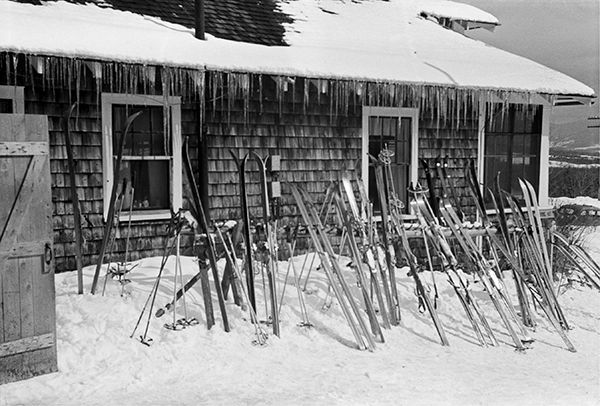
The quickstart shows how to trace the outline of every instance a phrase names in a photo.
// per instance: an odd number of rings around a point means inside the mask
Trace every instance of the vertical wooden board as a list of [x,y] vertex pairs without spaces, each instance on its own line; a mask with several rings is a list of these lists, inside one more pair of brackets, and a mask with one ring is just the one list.
[[48,120],[46,116],[34,115],[24,115],[24,125],[27,141],[48,141]]
[[[23,157],[14,157],[13,160],[14,166],[15,186],[17,192],[24,182],[24,178],[28,167],[32,162],[32,156],[25,156]],[[31,241],[30,235],[31,231],[34,227],[33,221],[29,221],[30,214],[36,211],[34,210],[30,210],[28,206],[26,211],[22,214],[25,221],[23,221],[17,237],[17,242],[26,242]],[[25,125],[25,117],[24,115],[20,117],[13,117],[12,128],[14,141],[32,141],[27,138],[28,136]],[[37,192],[34,190],[30,206],[37,206],[36,196]]]
[[13,341],[21,338],[20,311],[20,297],[18,271],[18,261],[14,259],[5,260],[5,268],[3,271],[3,300],[4,322],[4,342]]
[[28,373],[28,377],[49,373],[57,371],[56,350],[56,341],[54,346],[30,352],[23,354],[23,364],[24,370]]
[[12,136],[12,115],[6,114],[0,114],[0,140],[3,141],[13,141]]
[[2,369],[0,369],[0,384],[5,383],[11,382],[23,379],[23,354],[16,354],[0,358],[0,364],[2,365]]
[[[20,237],[27,241],[40,241],[51,240],[52,224],[50,200],[51,193],[50,160],[46,155],[43,165],[42,170],[39,176],[43,178],[41,182],[38,182],[33,194],[32,199],[33,206],[29,209],[28,216],[28,224],[23,224],[23,233]],[[48,142],[47,124],[47,120],[45,116],[25,116],[25,134],[19,135],[25,137],[24,141],[37,141]]]
[[[15,199],[14,184],[14,171],[13,162],[11,157],[0,156],[0,238],[8,221],[8,217]],[[8,313],[9,307],[7,294],[5,294],[4,281],[8,268],[8,261],[5,269],[0,269],[0,343],[5,342],[5,313]],[[13,135],[10,115],[0,115],[0,141],[13,141]]]
[[[15,180],[13,158],[6,156],[0,156],[0,236],[4,229],[5,225],[8,220],[8,216],[15,198],[14,186]],[[14,141],[14,135],[12,131],[12,122],[11,115],[0,115],[0,141]]]
[[[4,272],[1,268],[0,270],[0,343],[1,345],[4,341],[4,301],[5,303],[3,284],[3,276]],[[2,259],[0,259],[0,264],[2,261]]]
[[34,309],[33,306],[34,302],[33,293],[33,273],[35,269],[36,259],[36,257],[29,257],[27,258],[22,258],[18,260],[19,276],[21,327],[21,338],[30,337],[34,335],[33,320]]
[[[2,275],[3,281],[3,302],[4,324],[4,342],[14,341],[21,338],[20,307],[20,299],[18,273],[18,261],[14,259],[5,260],[5,268]],[[1,363],[5,372],[11,375],[22,369],[22,354],[17,354],[11,356],[2,358]]]
[[14,141],[26,141],[25,126],[25,115],[20,115],[14,114],[10,116],[10,122],[11,130],[15,136]]
[[43,269],[46,265],[42,256],[35,258],[37,263],[32,266],[34,270],[33,277],[34,319],[33,317],[34,331],[34,335],[40,335],[46,333],[54,333],[56,330],[55,298],[54,271],[52,264],[50,264],[50,268],[48,273],[44,274],[39,270]]
[[51,195],[52,197],[51,185],[50,162],[49,156],[46,156],[41,176],[43,176],[44,180],[37,189],[37,195],[33,197],[37,199],[39,209],[38,211],[39,215],[36,219],[36,223],[39,229],[36,235],[36,240],[47,240],[51,243],[53,237],[52,210]]
[[[8,216],[12,207],[15,198],[14,187],[15,180],[14,175],[14,168],[13,159],[9,157],[0,156],[0,236],[4,229],[8,220]],[[0,134],[1,137],[4,134]]]
[[39,176],[42,177],[41,182],[36,181],[36,185],[31,199],[31,203],[24,214],[24,220],[17,241],[22,242],[47,241],[52,239],[52,222],[50,202],[51,191],[50,186],[49,160],[47,157],[44,161],[42,171]]

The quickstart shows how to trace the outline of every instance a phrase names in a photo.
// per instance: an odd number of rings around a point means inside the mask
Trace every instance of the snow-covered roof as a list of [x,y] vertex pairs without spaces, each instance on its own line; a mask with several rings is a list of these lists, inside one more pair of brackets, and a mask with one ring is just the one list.
[[447,18],[453,20],[461,21],[478,22],[490,24],[499,25],[499,22],[496,17],[489,13],[467,4],[444,0],[429,0],[420,5],[421,12],[435,17]]
[[337,78],[480,89],[494,89],[530,93],[544,93],[593,97],[595,92],[591,88],[563,74],[526,59],[492,47],[445,28],[420,16],[427,4],[447,3],[449,8],[456,3],[427,0],[406,0],[343,2],[336,0],[291,0],[278,2],[280,10],[292,17],[293,22],[285,25],[287,46],[266,46],[221,39],[208,35],[206,42],[196,39],[191,29],[152,17],[100,7],[93,4],[73,4],[61,1],[44,3],[40,6],[0,0],[0,50],[37,55],[53,55],[156,65],[327,78]]

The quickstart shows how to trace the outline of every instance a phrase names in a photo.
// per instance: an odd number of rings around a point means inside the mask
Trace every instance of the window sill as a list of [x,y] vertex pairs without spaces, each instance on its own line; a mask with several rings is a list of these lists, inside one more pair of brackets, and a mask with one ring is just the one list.
[[[554,217],[553,210],[555,209],[551,206],[540,206],[539,209],[541,218],[549,218]],[[486,214],[489,215],[494,215],[496,214],[496,210],[494,209],[486,209]],[[504,211],[507,214],[512,214],[512,210],[509,208],[505,208]],[[521,208],[524,213],[527,211],[527,207],[521,207]]]
[[[171,212],[167,210],[150,210],[148,211],[140,211],[136,212],[134,211],[131,215],[131,221],[134,222],[146,221],[171,220]],[[119,223],[125,223],[129,222],[130,218],[129,212],[124,213],[122,212],[119,217]]]

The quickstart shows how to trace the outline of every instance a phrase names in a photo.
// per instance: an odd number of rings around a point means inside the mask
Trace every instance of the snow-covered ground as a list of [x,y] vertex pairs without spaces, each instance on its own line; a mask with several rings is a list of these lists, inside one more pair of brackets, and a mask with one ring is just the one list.
[[[134,336],[130,338],[156,278],[161,258],[148,258],[140,261],[130,275],[130,293],[122,297],[119,283],[109,279],[105,295],[76,295],[77,280],[74,272],[56,274],[58,359],[59,372],[0,386],[0,405],[158,405],[311,404],[336,405],[361,404],[447,405],[598,405],[600,401],[600,293],[582,285],[568,289],[559,299],[573,328],[568,334],[578,352],[570,353],[542,313],[538,313],[538,328],[530,334],[536,340],[525,353],[516,352],[505,329],[479,284],[473,284],[473,290],[484,310],[500,343],[497,348],[480,346],[451,287],[440,272],[435,275],[439,291],[438,311],[451,345],[441,346],[428,314],[418,311],[413,281],[402,268],[397,271],[402,313],[401,325],[384,331],[385,343],[378,343],[375,352],[359,351],[336,301],[326,308],[327,285],[325,276],[314,264],[305,294],[312,329],[297,326],[302,321],[297,294],[290,275],[281,314],[281,339],[270,334],[267,347],[253,346],[254,330],[247,313],[228,300],[227,310],[232,332],[224,332],[215,295],[213,301],[218,324],[207,331],[199,286],[191,289],[187,297],[188,313],[200,321],[199,325],[179,331],[166,330],[162,324],[173,321],[172,312],[150,320],[148,336],[154,338],[151,346],[142,345],[137,339],[145,330],[147,318],[143,318]],[[167,263],[153,311],[171,301],[176,258],[171,257]],[[600,231],[589,237],[589,253],[600,262]],[[197,272],[197,264],[192,257],[182,257],[183,273],[189,277]],[[265,315],[261,279],[257,278],[259,318]],[[279,290],[281,294],[289,263],[279,262]],[[93,268],[87,267],[84,278],[87,293],[91,283]],[[302,268],[303,255],[294,258],[297,269]],[[353,271],[348,271],[347,280],[353,284]],[[425,271],[423,278],[430,283],[432,276]]]

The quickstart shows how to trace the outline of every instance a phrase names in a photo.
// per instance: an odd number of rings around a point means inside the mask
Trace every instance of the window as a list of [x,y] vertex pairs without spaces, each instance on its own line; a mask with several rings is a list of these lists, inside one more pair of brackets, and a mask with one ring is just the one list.
[[[118,191],[125,191],[121,211],[121,219],[128,218],[128,213],[132,209],[134,220],[146,220],[170,218],[170,211],[179,209],[182,204],[182,187],[181,136],[180,132],[181,112],[180,98],[170,98],[166,100],[161,96],[102,94],[102,118],[104,134],[103,145],[104,160],[103,158],[105,187],[104,192],[104,214],[107,215],[114,176],[114,167],[123,124],[131,114],[142,113],[135,119],[125,137],[119,181],[122,185]],[[133,191],[132,197],[128,196]]]
[[0,114],[24,114],[24,88],[19,86],[0,86]]
[[375,213],[380,212],[380,201],[376,181],[374,167],[366,155],[367,153],[377,158],[382,150],[387,149],[392,153],[391,160],[391,167],[393,182],[393,189],[398,197],[405,205],[404,213],[408,213],[408,188],[411,182],[415,183],[417,179],[417,157],[418,151],[417,110],[404,108],[387,108],[365,107],[363,111],[363,150],[365,150],[363,165],[363,173],[367,172],[366,185]]
[[485,183],[489,188],[494,184],[496,175],[500,172],[500,185],[502,189],[518,197],[523,195],[519,183],[519,179],[525,179],[529,181],[539,194],[542,127],[542,105],[509,104],[507,108],[500,104],[488,105],[488,114],[486,122],[484,168]]

